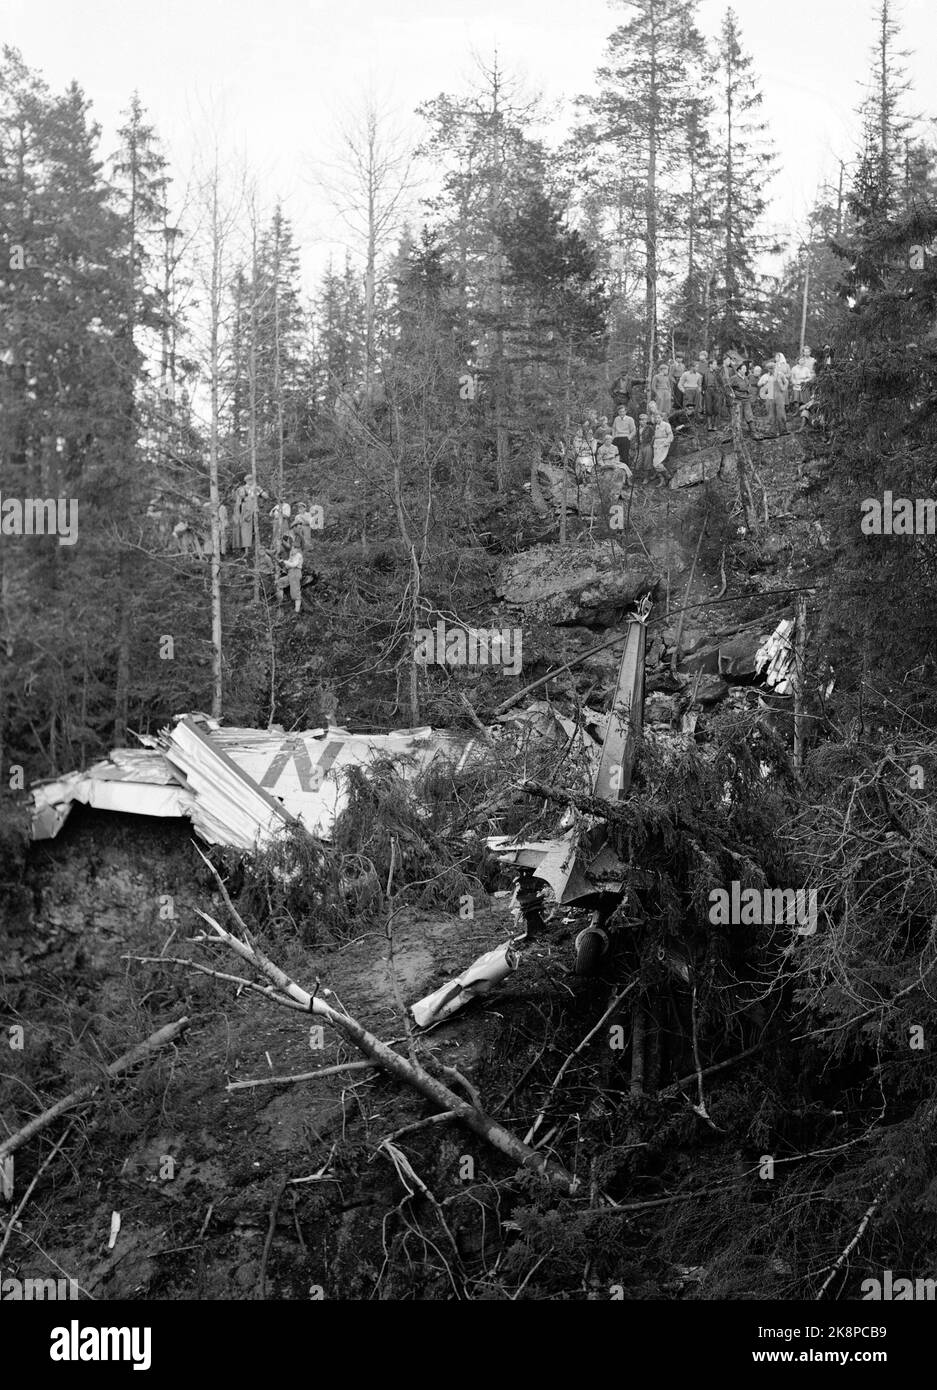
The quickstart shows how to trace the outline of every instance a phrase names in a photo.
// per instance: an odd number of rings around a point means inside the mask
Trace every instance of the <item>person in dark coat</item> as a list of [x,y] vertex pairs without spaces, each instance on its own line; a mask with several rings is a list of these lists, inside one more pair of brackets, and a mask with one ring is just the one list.
[[739,403],[742,426],[754,437],[760,437],[755,426],[753,408],[753,401],[756,389],[754,383],[750,380],[748,363],[742,362],[732,370],[733,365],[732,359],[726,357],[726,368],[729,373],[729,385],[735,398]]
[[680,380],[686,368],[683,352],[678,352],[674,354],[674,359],[670,366],[669,371],[672,393],[672,405],[674,410],[681,410],[684,405],[683,395],[679,385]]
[[720,404],[719,395],[713,367],[710,365],[708,353],[704,350],[699,353],[697,365],[697,370],[701,378],[699,397],[699,413],[706,423],[707,433],[715,430]]

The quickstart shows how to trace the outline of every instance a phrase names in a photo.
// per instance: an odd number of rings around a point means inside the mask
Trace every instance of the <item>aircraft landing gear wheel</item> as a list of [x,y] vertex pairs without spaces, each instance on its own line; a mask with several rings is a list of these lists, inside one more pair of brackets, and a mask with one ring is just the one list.
[[608,950],[609,943],[607,934],[601,928],[590,926],[579,933],[575,940],[575,974],[586,976],[595,974],[601,960]]

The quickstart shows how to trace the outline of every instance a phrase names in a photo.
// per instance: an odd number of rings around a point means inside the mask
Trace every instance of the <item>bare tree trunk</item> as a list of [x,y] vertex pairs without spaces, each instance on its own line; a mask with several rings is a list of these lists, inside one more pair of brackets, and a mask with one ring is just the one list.
[[411,569],[411,640],[409,682],[409,698],[411,727],[418,727],[420,722],[419,711],[418,669],[416,658],[417,644],[417,630],[419,626],[419,604],[421,581],[421,573],[414,542],[410,534],[403,505],[399,456],[400,442],[399,420],[395,403],[394,408],[394,434],[392,476],[395,512],[400,536],[409,553]]
[[550,508],[542,493],[539,481],[539,468],[542,458],[542,449],[539,439],[535,437],[531,439],[530,462],[530,488],[532,505],[539,515],[545,517],[550,514]]
[[260,504],[257,471],[257,376],[258,290],[257,235],[256,212],[252,205],[251,212],[252,250],[249,367],[249,448],[251,483],[253,498],[252,531],[253,543],[253,600],[256,605],[260,599],[260,526],[259,522]]
[[639,1004],[634,1009],[632,1036],[632,1060],[630,1090],[633,1095],[640,1095],[644,1093],[646,1022],[643,1006]]
[[[118,747],[126,743],[127,734],[130,673],[131,629],[131,611],[134,571],[131,552],[121,545],[118,561],[118,637],[115,682],[114,742]],[[128,360],[121,364],[124,373],[129,372],[129,362],[133,359],[136,297],[137,175],[136,158],[131,158],[130,170],[131,178],[128,223],[129,238],[128,255],[129,276],[128,297]],[[127,394],[127,435],[128,465],[135,470],[137,440],[133,380],[124,378],[122,385]]]
[[656,126],[652,126],[649,155],[648,176],[646,194],[647,254],[646,275],[646,338],[645,342],[646,362],[646,392],[649,400],[654,366],[654,355],[656,339],[657,265],[656,154]]
[[794,770],[798,774],[802,773],[804,758],[804,729],[805,719],[804,710],[805,676],[804,665],[806,641],[807,595],[802,593],[797,596],[794,638],[794,726],[793,761]]
[[128,722],[131,636],[130,605],[132,582],[132,565],[128,552],[121,550],[118,561],[119,611],[117,653],[115,680],[115,711],[113,736],[115,745],[119,747],[126,743]]
[[284,462],[284,429],[283,396],[281,377],[281,348],[279,284],[282,230],[280,211],[278,206],[276,216],[276,233],[274,263],[273,292],[274,300],[274,393],[276,405],[277,427],[277,459],[278,501],[282,503],[285,495]]
[[209,332],[210,410],[209,473],[212,554],[211,558],[212,672],[212,717],[221,719],[223,700],[223,672],[219,503],[219,422],[220,404],[219,400],[221,365],[220,356],[220,324],[223,287],[222,280],[222,234],[219,207],[218,167],[216,163],[212,182],[210,316]]
[[748,475],[754,470],[750,452],[742,430],[741,419],[741,406],[730,386],[728,368],[722,367],[722,377],[726,401],[728,405],[733,445],[736,460],[739,500],[747,526],[751,530],[758,530],[759,522]]

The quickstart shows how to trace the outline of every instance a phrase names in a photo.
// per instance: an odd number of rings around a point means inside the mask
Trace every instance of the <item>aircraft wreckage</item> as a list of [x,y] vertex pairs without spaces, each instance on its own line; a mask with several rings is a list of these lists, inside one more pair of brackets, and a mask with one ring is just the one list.
[[[300,733],[223,727],[203,714],[187,714],[157,736],[139,735],[140,749],[119,749],[84,771],[35,783],[32,788],[32,836],[37,840],[55,838],[76,802],[100,809],[160,817],[187,817],[202,840],[247,852],[268,846],[289,827],[299,824],[317,838],[328,841],[349,794],[342,771],[392,757],[404,776],[415,777],[440,757],[460,771],[471,761],[491,755],[487,743],[465,731],[440,731],[428,727],[376,735],[352,733],[337,726]],[[513,906],[515,933],[510,940],[479,958],[461,975],[410,1007],[417,1025],[425,1027],[455,1012],[518,967],[518,945],[543,926],[544,887],[558,906],[585,912],[586,924],[576,939],[577,971],[587,973],[608,947],[606,924],[620,901],[627,870],[607,841],[604,825],[568,807],[553,838],[537,841],[502,835],[487,838],[488,848],[517,874]],[[594,797],[614,802],[627,795],[643,723],[646,632],[646,611],[629,618],[609,714],[584,708],[579,722],[566,718],[547,702],[537,701],[502,717],[488,738],[504,737],[506,725],[517,739],[563,730],[572,751],[587,758]],[[790,623],[783,623],[763,642],[758,663],[778,691],[790,681]]]

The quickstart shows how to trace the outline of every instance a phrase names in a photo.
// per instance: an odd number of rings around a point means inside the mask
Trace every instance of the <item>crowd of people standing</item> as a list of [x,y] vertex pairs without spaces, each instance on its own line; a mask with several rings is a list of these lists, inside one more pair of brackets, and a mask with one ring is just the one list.
[[[677,350],[670,361],[660,360],[650,378],[622,373],[610,387],[614,410],[611,424],[607,415],[587,419],[577,428],[570,447],[559,446],[566,462],[572,462],[578,479],[584,483],[598,477],[618,495],[624,485],[655,478],[662,488],[670,481],[667,463],[678,430],[689,429],[699,438],[725,427],[732,402],[739,404],[741,427],[757,439],[788,434],[788,412],[794,407],[803,427],[812,405],[819,364],[808,345],[804,347],[792,368],[781,351],[762,364],[733,351],[722,356],[702,350],[693,358]],[[829,348],[820,356],[823,363],[830,361]]]
[[[293,503],[278,501],[267,511],[264,505],[270,495],[247,473],[234,491],[230,507],[222,500],[217,507],[220,556],[248,556],[254,550],[256,529],[262,572],[274,577],[277,600],[282,603],[287,590],[297,613],[300,609],[302,574],[306,557],[312,545],[313,531],[321,528],[321,510],[302,500]],[[170,549],[197,559],[208,559],[212,552],[211,502],[199,503],[192,501],[202,514],[197,523],[182,518],[171,527]],[[148,514],[161,530],[165,528],[166,512],[157,498],[150,505]]]

